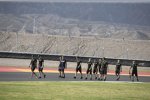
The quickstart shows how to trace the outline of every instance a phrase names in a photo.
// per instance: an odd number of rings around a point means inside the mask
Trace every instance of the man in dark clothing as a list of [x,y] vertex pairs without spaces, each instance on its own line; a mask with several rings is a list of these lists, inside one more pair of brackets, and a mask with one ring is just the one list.
[[61,69],[62,69],[60,65],[61,63],[61,57],[59,57],[59,64],[58,69],[59,73],[59,77],[61,77]]
[[93,74],[95,75],[95,79],[97,79],[98,75],[97,77],[98,73],[98,63],[95,59],[94,62]]
[[43,60],[40,56],[39,59],[38,69],[39,73],[39,78],[41,78],[41,73],[45,79],[46,75],[46,74],[43,73],[44,63],[44,58]]
[[108,66],[108,62],[106,61],[104,57],[103,58],[101,64],[101,79],[99,80],[103,80],[106,81],[107,74]]
[[77,59],[79,58],[76,57],[77,63],[75,74],[74,79],[76,79],[77,73],[79,71],[81,75],[80,79],[82,79],[83,78],[82,73],[81,61]]
[[65,78],[65,76],[64,69],[65,69],[67,65],[66,61],[63,56],[61,57],[60,58],[59,71],[60,74],[59,77],[64,78]]
[[115,73],[117,77],[116,81],[117,79],[117,82],[120,78],[120,72],[122,72],[122,64],[121,66],[120,61],[119,59],[116,65],[115,72]]
[[86,73],[86,78],[84,79],[87,79],[89,72],[90,74],[90,80],[92,80],[92,65],[91,58],[89,58],[89,60],[87,64],[88,64],[88,67]]
[[33,74],[37,79],[38,77],[37,75],[34,71],[36,67],[37,69],[37,59],[34,59],[33,56],[32,57],[29,67],[31,67],[31,78],[33,78]]
[[99,59],[98,68],[99,72],[99,76],[98,80],[100,80],[102,76],[102,72],[101,67],[102,59]]
[[[134,74],[136,77],[137,81],[139,81],[138,77],[137,64],[135,62],[134,60],[130,68],[129,73],[130,74],[131,73],[132,79],[133,82],[134,80]],[[131,72],[132,71],[132,74]]]

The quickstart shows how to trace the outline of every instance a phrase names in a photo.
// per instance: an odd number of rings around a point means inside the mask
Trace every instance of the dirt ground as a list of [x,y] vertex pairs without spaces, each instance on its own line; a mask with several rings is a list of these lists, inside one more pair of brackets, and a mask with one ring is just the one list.
[[140,40],[114,39],[108,38],[108,39],[96,37],[77,37],[59,36],[35,34],[24,34],[26,35],[20,34],[18,35],[18,39],[16,38],[16,34],[14,33],[8,33],[10,34],[5,33],[3,34],[1,34],[0,39],[1,39],[0,44],[1,46],[0,51],[20,52],[40,53],[56,54],[71,55],[88,56],[101,57],[123,59],[127,59],[146,60],[150,61],[150,40]]

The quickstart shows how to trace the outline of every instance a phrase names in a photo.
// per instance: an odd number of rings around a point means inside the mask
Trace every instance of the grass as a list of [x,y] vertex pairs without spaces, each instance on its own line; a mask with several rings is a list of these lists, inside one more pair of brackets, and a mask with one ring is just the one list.
[[117,83],[99,82],[0,82],[0,100],[150,100],[150,94],[149,96],[150,90],[150,83]]

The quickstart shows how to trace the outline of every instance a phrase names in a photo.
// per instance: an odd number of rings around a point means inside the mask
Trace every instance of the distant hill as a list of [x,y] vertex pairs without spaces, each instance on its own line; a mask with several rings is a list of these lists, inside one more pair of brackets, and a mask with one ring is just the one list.
[[45,2],[22,2],[0,2],[0,13],[7,14],[19,14],[17,15],[24,14],[52,14],[60,16],[66,18],[70,18],[82,20],[91,21],[102,21],[120,23],[126,24],[143,25],[150,26],[150,3],[96,3],[72,3],[65,3],[57,2],[59,3]]
[[23,14],[19,15],[9,14],[0,14],[0,23],[0,31],[9,33],[10,32],[16,32],[20,34],[26,34],[24,33],[35,34],[42,34],[57,35],[76,36],[86,36],[92,37],[90,36],[101,38],[108,38],[121,39],[123,38],[127,39],[142,40],[149,40],[150,38],[150,30],[149,26],[141,26],[125,24],[117,24],[99,21],[100,22],[90,21],[83,21],[75,19],[65,18],[61,17],[57,15],[45,14]]
[[21,34],[26,33],[31,33],[57,35],[62,35],[85,36],[94,36],[102,38],[124,38],[128,39],[149,40],[150,38],[150,3],[93,3],[78,3],[71,3],[63,2],[65,3],[58,2],[56,3],[48,2],[0,2],[0,31],[3,32],[17,32]]

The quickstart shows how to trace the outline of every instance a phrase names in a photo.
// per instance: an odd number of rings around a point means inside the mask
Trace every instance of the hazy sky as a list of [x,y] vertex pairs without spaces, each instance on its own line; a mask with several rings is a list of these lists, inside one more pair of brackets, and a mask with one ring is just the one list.
[[143,3],[147,2],[148,3],[149,2],[150,4],[150,0],[0,0],[1,1],[20,1],[21,2],[26,1],[39,2],[116,2],[129,3],[142,3],[145,2]]

